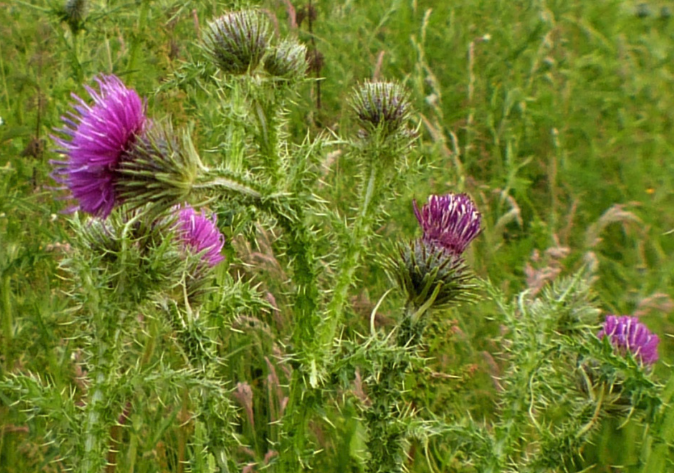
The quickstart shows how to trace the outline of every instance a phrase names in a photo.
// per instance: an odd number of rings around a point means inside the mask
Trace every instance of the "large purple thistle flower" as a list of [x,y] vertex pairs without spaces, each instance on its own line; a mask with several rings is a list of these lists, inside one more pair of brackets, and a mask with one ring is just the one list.
[[438,245],[456,256],[461,255],[470,243],[480,232],[481,216],[471,199],[465,194],[455,194],[451,193],[443,196],[432,195],[426,204],[420,209],[414,200],[414,212],[423,230],[423,241],[433,245]]
[[607,315],[603,328],[597,336],[601,339],[608,335],[611,344],[617,349],[621,351],[629,350],[631,352],[644,363],[650,365],[654,364],[658,359],[658,355],[657,348],[660,340],[658,336],[650,332],[648,328],[640,322],[638,317]]
[[186,205],[178,210],[177,228],[179,237],[187,248],[196,253],[203,253],[202,258],[208,265],[212,267],[224,260],[221,251],[224,245],[225,239],[216,226],[216,218],[209,219],[203,210],[200,215],[191,207]]
[[135,141],[135,137],[143,132],[146,122],[143,102],[135,91],[126,87],[118,77],[102,75],[96,78],[100,93],[89,87],[85,87],[94,102],[91,106],[75,94],[72,95],[75,100],[72,111],[62,118],[65,126],[58,130],[67,137],[52,137],[61,148],[60,152],[66,155],[68,159],[64,161],[51,161],[55,168],[52,174],[53,178],[70,190],[71,196],[79,202],[79,209],[96,216],[107,217],[115,206],[117,199],[114,183],[118,164],[123,153],[128,150]]

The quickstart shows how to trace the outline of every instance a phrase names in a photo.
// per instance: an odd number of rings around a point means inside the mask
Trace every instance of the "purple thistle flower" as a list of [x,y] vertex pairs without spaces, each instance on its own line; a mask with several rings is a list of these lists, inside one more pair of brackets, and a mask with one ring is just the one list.
[[209,219],[203,210],[200,215],[191,206],[185,205],[178,210],[177,228],[179,236],[184,245],[196,253],[203,253],[203,258],[208,265],[213,267],[225,259],[220,253],[225,243],[225,238],[220,232],[216,225],[216,217]]
[[61,148],[57,150],[69,158],[65,161],[51,161],[55,168],[52,174],[53,178],[70,190],[71,196],[79,202],[79,209],[96,216],[107,217],[115,206],[117,199],[114,183],[118,164],[123,153],[129,149],[134,142],[136,137],[145,130],[146,120],[143,102],[135,91],[126,87],[118,77],[102,75],[96,78],[100,93],[89,87],[85,87],[94,102],[91,106],[75,94],[71,94],[76,101],[73,105],[74,111],[69,112],[62,119],[65,124],[63,128],[56,130],[68,136],[66,138],[52,137]]
[[658,359],[658,355],[657,348],[660,340],[658,336],[650,332],[648,328],[640,322],[637,317],[608,315],[606,318],[603,328],[598,334],[598,338],[602,339],[608,335],[611,344],[616,348],[622,352],[629,350],[644,363],[650,365],[654,364]]
[[438,245],[455,255],[461,255],[470,243],[480,232],[481,216],[470,197],[465,194],[455,194],[451,193],[443,196],[432,195],[427,202],[420,210],[414,200],[414,212],[423,230],[423,241],[433,245]]

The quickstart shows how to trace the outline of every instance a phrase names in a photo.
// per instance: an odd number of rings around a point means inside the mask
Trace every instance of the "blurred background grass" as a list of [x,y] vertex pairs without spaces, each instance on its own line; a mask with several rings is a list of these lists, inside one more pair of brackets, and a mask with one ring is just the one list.
[[[638,314],[663,340],[656,376],[665,381],[671,374],[674,344],[666,334],[674,333],[674,158],[672,137],[674,113],[674,20],[667,2],[556,0],[433,0],[315,0],[316,18],[293,25],[308,5],[296,0],[266,0],[257,4],[276,19],[279,31],[293,32],[323,55],[320,85],[305,83],[288,127],[297,140],[325,129],[352,130],[344,93],[367,78],[398,79],[411,90],[422,136],[406,188],[388,211],[390,218],[376,247],[395,237],[412,237],[416,227],[411,208],[412,199],[424,200],[430,192],[468,191],[484,214],[484,231],[469,256],[477,272],[512,294],[527,287],[536,292],[547,280],[585,268],[605,313]],[[97,73],[115,73],[147,99],[150,116],[171,116],[176,123],[195,122],[196,141],[204,153],[221,145],[223,118],[212,112],[206,93],[191,86],[165,85],[176,70],[190,72],[183,64],[198,59],[198,35],[209,19],[244,2],[148,0],[91,1],[85,28],[76,38],[58,16],[59,2],[42,0],[0,1],[0,287],[2,372],[32,371],[65,389],[77,383],[77,346],[70,338],[65,290],[74,282],[61,280],[57,266],[68,240],[64,202],[54,200],[48,160],[56,157],[49,136],[68,106],[71,91],[83,95],[83,87]],[[429,349],[433,374],[417,379],[415,403],[440,415],[468,411],[478,418],[493,415],[492,395],[501,360],[492,339],[499,329],[488,321],[489,301],[446,314],[433,325]],[[0,472],[60,471],[59,453],[41,440],[51,426],[26,417],[0,397]],[[249,383],[256,399],[253,414],[264,420],[272,400],[262,381],[269,373],[275,342],[250,324],[245,331],[223,334],[230,355],[232,383]],[[149,405],[141,426],[133,427],[154,441],[141,443],[131,468],[135,471],[181,471],[175,460],[182,433],[179,420],[166,424],[162,419],[176,417],[183,406],[167,407],[165,412]],[[588,471],[613,471],[609,465],[636,465],[641,426],[610,421],[584,455]],[[324,471],[361,471],[362,430],[349,403],[334,420],[343,442],[325,446]],[[386,286],[386,280],[374,263],[361,271],[365,284],[355,292],[348,326],[357,331]],[[346,155],[326,156],[325,196],[348,212],[353,171]],[[431,452],[440,471],[468,471],[439,446]],[[243,439],[266,427],[243,413],[240,427]],[[412,456],[411,471],[429,471],[423,455]],[[273,293],[275,273],[267,271],[267,287]],[[260,457],[267,447],[253,444]]]

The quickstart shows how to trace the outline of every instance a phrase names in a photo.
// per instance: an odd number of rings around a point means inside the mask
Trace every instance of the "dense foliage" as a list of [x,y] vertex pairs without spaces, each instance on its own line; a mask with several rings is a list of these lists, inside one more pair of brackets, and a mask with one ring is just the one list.
[[336,471],[398,472],[604,471],[665,472],[674,468],[674,378],[671,374],[674,247],[674,162],[668,141],[673,100],[669,91],[674,34],[667,5],[569,0],[500,2],[496,0],[355,2],[111,0],[18,0],[0,5],[0,472],[55,471]]

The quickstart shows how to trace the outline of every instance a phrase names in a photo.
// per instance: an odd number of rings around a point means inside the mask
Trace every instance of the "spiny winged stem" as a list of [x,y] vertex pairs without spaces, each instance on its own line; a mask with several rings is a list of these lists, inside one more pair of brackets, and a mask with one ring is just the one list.
[[258,96],[253,101],[252,105],[253,111],[258,127],[258,134],[256,138],[258,144],[260,156],[264,165],[263,169],[270,179],[272,185],[276,185],[282,181],[283,173],[283,163],[279,154],[279,138],[280,128],[279,114],[283,107],[282,106],[281,100],[285,91],[283,89],[270,91],[271,98],[263,95],[265,91],[259,91]]
[[668,465],[673,457],[674,447],[674,409],[671,404],[674,400],[674,376],[672,376],[662,391],[661,399],[662,403],[652,429],[646,432],[647,437],[644,442],[641,455],[643,460],[642,467],[640,471],[644,473],[664,473],[670,470]]
[[404,462],[405,458],[404,445],[407,434],[403,416],[405,402],[403,394],[405,377],[411,366],[411,360],[418,354],[423,342],[423,333],[425,326],[425,318],[415,318],[418,309],[408,304],[405,311],[405,316],[396,330],[394,345],[380,355],[373,353],[374,357],[384,356],[375,380],[368,388],[369,397],[372,403],[366,410],[365,415],[369,438],[366,444],[370,455],[367,467],[368,473],[398,473],[404,471]]
[[[300,224],[290,231],[291,245],[296,243],[301,250],[294,253],[295,281],[297,288],[296,311],[298,327],[295,331],[293,339],[296,344],[296,352],[303,366],[293,372],[290,394],[283,421],[279,454],[280,471],[286,472],[301,471],[299,458],[305,450],[306,438],[306,430],[313,404],[318,403],[320,378],[327,370],[326,359],[333,342],[356,270],[360,262],[360,255],[368,237],[372,218],[371,213],[375,206],[376,188],[380,170],[376,163],[371,162],[367,180],[363,183],[358,213],[351,232],[351,238],[346,246],[333,297],[328,306],[329,318],[323,326],[318,326],[317,301],[318,296],[315,281],[315,269],[310,265],[305,242],[309,235]],[[320,357],[316,359],[317,351]]]
[[[89,307],[92,317],[93,340],[89,392],[88,400],[85,410],[82,461],[77,464],[78,471],[85,473],[98,472],[106,465],[109,427],[118,416],[109,412],[109,395],[115,390],[114,381],[119,365],[120,349],[123,332],[123,323],[126,315],[125,286],[124,274],[120,275],[114,294],[114,299],[108,308],[102,305],[103,300],[96,296],[98,290],[92,280],[89,271],[82,275],[83,284],[92,298]],[[120,253],[120,261],[123,267],[126,257],[130,240],[128,236],[140,215],[132,217],[125,225],[122,236],[122,247]]]
[[370,162],[369,176],[362,189],[358,214],[351,230],[351,234],[346,246],[338,272],[338,277],[332,297],[327,307],[326,322],[319,336],[319,349],[326,351],[330,350],[342,317],[344,307],[347,301],[349,289],[355,281],[355,273],[360,264],[360,259],[370,233],[373,212],[376,207],[378,182],[382,171],[376,162]]
[[[83,473],[100,472],[105,465],[108,446],[108,430],[113,421],[109,412],[108,394],[114,389],[114,379],[119,363],[119,353],[122,331],[121,324],[125,314],[121,311],[113,314],[102,307],[95,307],[93,315],[92,326],[94,343],[92,356],[88,400],[85,409],[85,416],[83,430],[83,436],[82,461],[77,463],[77,470]],[[90,280],[87,284],[95,291]]]

